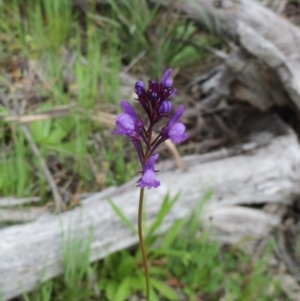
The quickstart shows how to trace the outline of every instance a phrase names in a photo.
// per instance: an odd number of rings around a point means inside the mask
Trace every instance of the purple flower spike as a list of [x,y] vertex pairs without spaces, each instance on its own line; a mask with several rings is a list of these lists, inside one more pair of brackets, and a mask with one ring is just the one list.
[[161,82],[163,85],[171,86],[168,84],[170,83],[169,79],[170,80],[169,78],[172,72],[172,69],[168,69],[164,74],[162,77]]
[[[154,166],[158,156],[155,151],[161,143],[169,139],[174,143],[179,143],[187,139],[186,128],[179,120],[185,110],[182,105],[178,107],[177,111],[170,117],[172,108],[171,97],[175,94],[176,90],[173,86],[173,80],[171,79],[172,69],[168,69],[162,76],[161,81],[153,79],[149,79],[147,88],[142,81],[135,82],[135,91],[138,97],[136,99],[146,114],[140,116],[145,116],[145,120],[141,119],[130,104],[125,101],[121,101],[122,114],[119,114],[116,119],[116,128],[113,133],[119,135],[126,136],[133,145],[136,151],[137,155],[142,167],[141,177],[137,183],[139,187],[151,189],[160,186],[160,182],[156,180]],[[159,136],[152,140],[152,132],[159,122],[163,122]]]
[[160,105],[159,109],[158,110],[159,113],[163,115],[164,115],[168,114],[171,110],[172,109],[172,105],[170,101],[163,101]]
[[142,93],[143,93],[145,89],[144,88],[144,83],[141,81],[137,81],[135,85],[135,89],[138,96],[142,95]]
[[182,105],[181,105],[174,114],[169,120],[167,124],[161,131],[162,142],[168,139],[171,139],[173,143],[179,143],[183,141],[187,138],[187,134],[185,132],[184,134],[185,128],[185,126],[181,123],[176,121],[182,116],[184,110],[184,106]]
[[160,182],[156,180],[155,176],[154,165],[159,155],[157,154],[148,158],[143,168],[142,175],[141,179],[138,181],[138,185],[142,188],[148,187],[147,188],[149,189],[154,188],[158,188],[156,187],[160,186]]

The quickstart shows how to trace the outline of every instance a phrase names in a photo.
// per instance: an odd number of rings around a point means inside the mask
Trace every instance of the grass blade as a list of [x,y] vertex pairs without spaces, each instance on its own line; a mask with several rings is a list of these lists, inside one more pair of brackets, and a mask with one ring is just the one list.
[[131,222],[122,212],[116,204],[109,198],[108,197],[108,201],[114,211],[125,225],[130,229],[131,229],[134,234],[137,234],[137,231],[134,226]]

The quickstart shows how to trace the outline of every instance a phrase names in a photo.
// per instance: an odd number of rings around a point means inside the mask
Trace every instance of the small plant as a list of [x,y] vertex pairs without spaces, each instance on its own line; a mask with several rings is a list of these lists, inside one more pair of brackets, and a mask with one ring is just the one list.
[[[155,177],[155,170],[154,166],[159,154],[154,154],[154,152],[159,145],[169,139],[174,143],[179,143],[183,141],[187,138],[184,125],[177,121],[183,113],[184,109],[183,105],[179,106],[176,112],[170,117],[172,106],[170,99],[176,92],[172,85],[173,81],[169,78],[173,70],[169,69],[164,74],[160,82],[150,78],[148,89],[145,89],[145,84],[141,81],[137,81],[135,85],[135,91],[138,97],[137,100],[145,112],[147,117],[145,121],[141,119],[128,102],[121,101],[121,107],[124,112],[116,117],[116,129],[113,134],[126,136],[133,144],[142,167],[141,176],[137,183],[140,188],[140,192],[138,214],[138,231],[146,279],[146,300],[150,301],[150,284],[148,267],[146,253],[144,243],[142,227],[142,223],[144,192],[145,188],[151,189],[160,186],[160,182]],[[157,137],[153,140],[153,127],[165,118],[169,118],[167,123],[160,131]]]
[[[168,276],[168,272],[164,263],[166,258],[171,254],[180,256],[184,256],[184,252],[177,253],[172,251],[172,243],[176,238],[176,234],[178,234],[178,224],[182,224],[183,221],[177,221],[170,229],[166,238],[170,244],[160,244],[161,237],[156,234],[164,219],[178,199],[178,195],[171,199],[167,193],[154,220],[146,231],[145,246],[149,252],[149,258],[150,264],[149,268],[150,282],[151,301],[161,300],[158,298],[163,296],[163,300],[174,301],[178,300],[178,296],[165,282]],[[99,286],[100,290],[104,292],[106,297],[110,301],[124,301],[134,294],[144,291],[143,273],[141,271],[141,265],[143,258],[141,248],[134,250],[123,250],[109,256],[104,259],[101,265]],[[126,217],[118,207],[109,198],[109,202],[115,212],[126,226],[134,233],[136,233],[135,227]]]

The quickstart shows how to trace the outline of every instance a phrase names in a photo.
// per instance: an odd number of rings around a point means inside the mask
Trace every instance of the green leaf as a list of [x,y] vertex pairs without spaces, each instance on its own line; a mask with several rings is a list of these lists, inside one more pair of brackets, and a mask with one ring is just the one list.
[[151,236],[160,226],[164,219],[171,209],[178,199],[179,198],[179,194],[177,194],[170,202],[169,199],[169,195],[168,193],[165,197],[158,213],[155,220],[154,221],[147,232],[147,237],[151,237]]
[[150,288],[150,301],[160,301],[157,295],[157,294],[154,289]]
[[179,299],[176,293],[168,286],[165,283],[152,278],[151,280],[150,278],[151,285],[163,296],[169,300],[174,301],[179,300]]
[[68,132],[62,127],[57,124],[56,124],[51,132],[48,137],[47,142],[50,144],[56,144],[61,142],[68,134]]
[[167,249],[159,248],[161,249],[154,250],[152,251],[150,257],[149,255],[149,259],[159,258],[165,256],[172,256],[179,257],[183,260],[185,259],[189,259],[191,255],[190,254],[188,251],[184,250],[177,250]]
[[115,296],[115,301],[124,301],[129,297],[131,293],[130,284],[130,279],[129,277],[125,277],[122,281],[120,285],[118,287]]
[[149,269],[149,274],[151,275],[160,276],[164,276],[166,275],[166,271],[164,267],[154,266],[150,266]]
[[50,150],[60,152],[62,154],[70,156],[75,156],[74,151],[76,147],[76,143],[75,145],[74,141],[70,141],[68,142],[62,143],[58,145],[47,145],[47,149]]
[[137,232],[134,226],[131,222],[122,212],[116,204],[109,198],[108,197],[108,201],[112,208],[124,224],[130,229],[131,229],[134,234],[137,234]]
[[142,273],[138,273],[134,276],[129,276],[131,286],[134,290],[139,291],[143,291],[145,287],[145,277]]
[[[30,124],[31,133],[33,137],[34,140],[38,143],[47,143],[48,136],[49,136],[53,121],[50,118],[48,119],[37,121],[35,121]],[[37,112],[42,113],[51,108],[50,104],[46,103],[45,103],[38,108]]]
[[123,253],[124,256],[123,257],[120,263],[117,268],[117,274],[120,279],[124,278],[125,277],[129,274],[136,268],[136,264],[134,258],[128,253]]
[[172,247],[171,246],[174,242],[178,236],[180,232],[182,229],[183,225],[185,221],[183,220],[177,220],[168,231],[163,240],[162,247],[162,249],[168,248]]
[[191,301],[195,299],[195,294],[193,290],[189,287],[184,287],[183,290],[184,294],[188,297],[189,297],[189,301]]
[[115,301],[116,289],[117,291],[118,283],[116,281],[112,280],[110,280],[107,284],[105,288],[106,297],[110,300],[108,301]]
[[99,283],[98,281],[98,286],[100,290],[105,290],[106,287],[108,282],[111,281],[107,278],[102,278],[104,279],[100,279]]
[[33,138],[37,143],[47,143],[48,135],[49,137],[51,127],[52,125],[52,120],[50,119],[46,119],[48,120],[36,121],[31,123],[30,127]]

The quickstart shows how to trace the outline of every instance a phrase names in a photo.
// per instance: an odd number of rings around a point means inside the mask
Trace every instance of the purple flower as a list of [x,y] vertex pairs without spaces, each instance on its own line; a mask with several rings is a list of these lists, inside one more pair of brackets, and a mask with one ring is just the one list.
[[112,132],[117,135],[128,136],[134,139],[140,139],[140,134],[143,127],[143,124],[134,110],[128,102],[122,101],[121,102],[121,106],[124,112],[125,113],[119,114],[116,118],[116,125],[117,129]]
[[155,175],[154,166],[155,162],[159,155],[157,154],[148,158],[148,159],[144,165],[141,178],[138,182],[138,186],[142,187],[140,188],[144,188],[146,187],[149,189],[154,188],[158,188],[156,187],[160,186],[160,182],[156,180]]
[[184,106],[182,105],[181,105],[174,114],[169,120],[167,124],[161,131],[161,138],[160,142],[162,142],[168,139],[171,139],[173,143],[179,143],[183,141],[187,138],[187,134],[185,132],[185,126],[181,123],[176,121],[182,116],[184,110]]
[[132,135],[130,134],[134,133],[135,127],[134,122],[131,116],[123,113],[123,114],[118,115],[116,118],[116,124],[117,128],[114,132],[114,134],[127,135]]
[[[169,115],[172,109],[172,104],[170,99],[176,91],[173,87],[173,81],[170,77],[172,73],[172,69],[168,69],[163,75],[161,80],[149,79],[147,89],[142,81],[135,82],[135,91],[137,95],[137,100],[146,114],[144,123],[140,118],[129,103],[125,101],[121,101],[121,107],[124,111],[116,117],[116,129],[113,133],[119,135],[126,136],[130,140],[134,147],[142,167],[142,175],[138,182],[138,186],[142,188],[157,188],[161,183],[155,179],[155,170],[154,166],[158,156],[153,153],[161,143],[169,139],[174,143],[179,143],[188,138],[185,132],[185,127],[182,123],[178,121],[184,111],[184,107],[180,106],[170,119]],[[153,140],[152,135],[154,127],[163,120],[167,121],[161,129],[159,136]]]
[[183,132],[185,132],[185,126],[181,123],[177,122],[179,123],[175,123],[170,129],[168,135],[170,139],[171,139],[174,144],[179,143],[183,141],[187,138],[187,134]]

